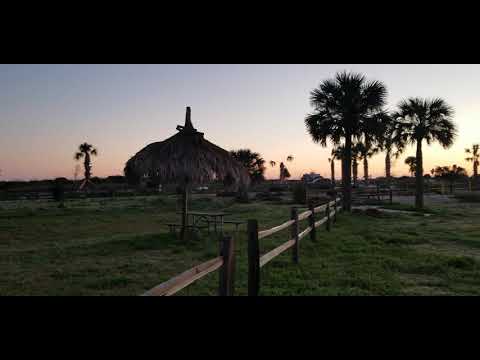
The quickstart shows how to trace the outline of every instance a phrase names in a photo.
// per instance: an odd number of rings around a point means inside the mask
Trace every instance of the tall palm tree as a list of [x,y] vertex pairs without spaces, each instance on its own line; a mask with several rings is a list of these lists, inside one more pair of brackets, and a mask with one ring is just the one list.
[[404,150],[405,144],[401,140],[401,139],[395,136],[396,126],[396,121],[392,117],[385,113],[382,119],[381,127],[382,129],[382,135],[379,140],[379,147],[381,151],[385,151],[385,175],[389,184],[391,181],[391,175],[392,157],[397,160]]
[[404,162],[405,162],[405,164],[409,166],[409,171],[411,175],[411,177],[413,177],[415,172],[416,172],[416,157],[412,156],[410,156],[406,158]]
[[80,189],[83,189],[87,184],[91,182],[90,177],[91,179],[91,156],[97,156],[98,154],[97,150],[92,145],[85,142],[79,146],[78,151],[75,155],[75,160],[79,160],[84,157],[84,167],[85,173],[84,171],[85,178],[81,185],[80,184]]
[[369,178],[368,168],[368,159],[379,152],[380,151],[379,147],[373,147],[371,141],[368,145],[362,142],[357,143],[357,147],[358,159],[362,161],[363,161],[364,175],[364,179],[366,184],[367,183]]
[[352,153],[352,141],[359,138],[362,134],[362,128],[367,123],[373,121],[385,104],[387,92],[385,87],[381,82],[375,81],[368,82],[362,74],[342,72],[336,74],[334,78],[325,80],[315,89],[310,92],[310,102],[315,112],[306,116],[305,123],[308,131],[315,142],[325,147],[329,139],[334,145],[339,145],[343,139],[345,147],[344,159],[345,163],[344,169],[345,173],[342,181],[344,210],[351,211],[351,175]]
[[331,176],[331,180],[332,188],[336,187],[335,186],[335,158],[333,155],[334,150],[332,150],[332,157],[327,159],[330,165]]
[[471,149],[465,149],[465,152],[470,155],[471,153],[471,156],[467,157],[465,160],[473,163],[473,176],[475,179],[478,175],[478,166],[480,163],[480,159],[479,144],[474,144]]
[[358,182],[358,162],[361,150],[362,145],[361,143],[357,143],[352,146],[352,167],[353,185],[356,189]]
[[424,192],[423,161],[422,143],[425,140],[428,145],[435,141],[439,142],[444,148],[448,148],[453,144],[456,134],[456,126],[452,120],[453,110],[444,100],[439,98],[433,99],[410,98],[400,103],[398,112],[394,114],[394,118],[398,121],[397,132],[397,137],[406,143],[416,144],[416,187],[415,206],[419,209],[423,208],[424,202],[423,196]]
[[[331,152],[332,159],[333,163],[335,160],[339,160],[341,163],[341,179],[343,180],[345,172],[344,169],[344,157],[343,155],[345,150],[343,145],[338,145],[333,148]],[[332,166],[332,169],[334,169],[334,165],[330,165]]]

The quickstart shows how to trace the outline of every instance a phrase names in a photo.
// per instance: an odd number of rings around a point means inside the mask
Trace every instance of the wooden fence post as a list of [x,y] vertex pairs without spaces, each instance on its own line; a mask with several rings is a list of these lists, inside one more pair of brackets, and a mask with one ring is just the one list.
[[334,214],[333,223],[336,223],[337,219],[337,199],[338,198],[334,197]]
[[328,202],[326,206],[326,214],[327,218],[326,227],[327,231],[330,231],[330,202]]
[[234,296],[234,288],[235,256],[235,252],[234,239],[230,236],[226,236],[222,238],[221,244],[220,255],[223,259],[223,264],[220,270],[219,279],[219,296]]
[[247,226],[248,238],[248,296],[258,296],[259,292],[260,284],[260,271],[259,252],[258,229],[258,220],[248,220]]
[[315,218],[315,214],[313,202],[310,202],[309,209],[311,211],[311,215],[309,217],[309,225],[311,228],[310,237],[311,241],[315,242],[316,240]]
[[292,238],[295,242],[294,247],[293,245],[292,250],[293,262],[297,264],[299,263],[299,238],[298,236],[299,230],[298,211],[296,207],[292,207],[291,212],[291,219],[295,221],[294,222],[292,226],[291,233]]

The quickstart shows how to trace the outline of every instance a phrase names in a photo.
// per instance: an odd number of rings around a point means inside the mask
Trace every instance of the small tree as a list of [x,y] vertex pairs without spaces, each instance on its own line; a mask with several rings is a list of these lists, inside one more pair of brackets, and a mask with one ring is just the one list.
[[465,152],[470,155],[465,160],[469,162],[472,162],[473,166],[473,177],[477,179],[478,173],[478,166],[480,163],[480,159],[479,144],[474,144],[471,149],[465,149]]
[[53,187],[52,192],[53,197],[56,202],[59,202],[59,207],[62,208],[64,207],[65,192],[64,189],[64,182],[60,179],[55,179]]
[[265,160],[261,157],[259,153],[253,152],[249,149],[239,149],[230,151],[231,156],[242,164],[249,172],[252,183],[257,183],[265,180],[264,176],[265,168]]
[[416,171],[416,157],[412,156],[410,156],[405,159],[405,164],[409,166],[409,171],[412,177],[413,177]]
[[75,155],[75,159],[78,160],[84,158],[84,162],[85,178],[80,187],[82,189],[89,183],[91,183],[91,156],[97,156],[98,154],[97,149],[94,148],[92,144],[84,143],[79,146],[79,151]]

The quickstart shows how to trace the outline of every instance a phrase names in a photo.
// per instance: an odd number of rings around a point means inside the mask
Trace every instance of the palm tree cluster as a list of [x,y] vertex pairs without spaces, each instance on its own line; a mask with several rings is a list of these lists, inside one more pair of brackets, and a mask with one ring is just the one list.
[[389,112],[385,109],[387,93],[386,85],[378,81],[368,81],[362,74],[340,72],[332,79],[325,80],[310,93],[310,102],[314,111],[305,118],[305,125],[314,142],[326,147],[329,140],[334,146],[330,160],[332,171],[332,180],[334,179],[332,162],[340,156],[342,163],[342,185],[345,210],[351,210],[352,172],[354,187],[357,183],[358,173],[358,162],[363,161],[364,181],[369,181],[368,158],[381,151],[385,151],[385,174],[389,183],[391,178],[391,159],[399,156],[407,144],[416,145],[416,155],[413,163],[416,181],[416,197],[415,201],[417,208],[423,208],[423,153],[422,146],[425,141],[428,145],[436,141],[446,148],[452,145],[456,135],[456,127],[452,120],[454,110],[442,99],[431,99],[410,98],[400,102],[397,111]]
[[450,183],[450,193],[453,193],[453,188],[454,182],[463,178],[467,177],[467,170],[462,167],[455,165],[451,167],[447,166],[438,166],[433,169],[433,174],[436,178],[440,178]]

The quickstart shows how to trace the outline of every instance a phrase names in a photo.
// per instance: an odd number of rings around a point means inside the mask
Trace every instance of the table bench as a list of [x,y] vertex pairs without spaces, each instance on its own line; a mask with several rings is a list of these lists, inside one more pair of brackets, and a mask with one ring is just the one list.
[[222,223],[227,224],[234,224],[235,226],[235,231],[238,231],[238,226],[245,223],[245,221],[241,221],[232,220],[228,221],[225,221]]
[[[169,228],[169,232],[174,233],[175,233],[176,229],[177,228],[181,228],[182,226],[182,224],[174,223],[166,223],[165,226],[166,224]],[[207,228],[207,225],[186,225],[185,228],[188,229],[200,230],[199,229]]]

